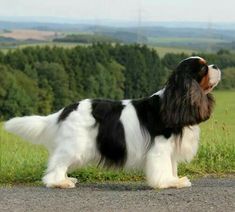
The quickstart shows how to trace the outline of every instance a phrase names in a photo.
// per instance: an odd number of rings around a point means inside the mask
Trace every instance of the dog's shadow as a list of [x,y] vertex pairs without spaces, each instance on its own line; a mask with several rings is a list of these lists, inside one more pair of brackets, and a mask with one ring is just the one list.
[[118,183],[83,183],[77,185],[77,188],[83,189],[88,189],[100,191],[138,191],[149,190],[153,190],[152,188],[143,183],[131,183],[133,182],[125,183],[122,182]]

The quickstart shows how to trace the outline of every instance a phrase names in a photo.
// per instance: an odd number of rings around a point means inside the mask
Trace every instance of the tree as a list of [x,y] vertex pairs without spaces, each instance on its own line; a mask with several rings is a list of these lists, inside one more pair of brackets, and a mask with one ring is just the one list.
[[38,109],[39,114],[43,114],[46,115],[52,112],[53,111],[53,107],[54,97],[53,90],[49,84],[47,79],[42,79],[39,83],[38,85],[40,89],[39,88],[38,97],[38,106],[37,111]]
[[[9,118],[17,115],[18,116],[27,115],[31,114],[35,112],[36,104],[34,104],[38,101],[35,101],[37,94],[38,93],[30,95],[29,94],[30,92],[37,91],[37,89],[35,85],[32,80],[27,77],[26,75],[19,71],[10,69],[5,66],[0,65],[0,70],[0,109],[1,107],[0,114],[0,118]],[[34,97],[35,94],[35,99]]]
[[235,67],[231,67],[224,69],[222,73],[222,79],[218,86],[217,85],[217,89],[221,89],[225,90],[230,89],[235,89]]
[[37,63],[35,68],[36,68],[39,80],[40,81],[47,80],[54,94],[53,109],[56,110],[60,109],[66,105],[70,103],[70,98],[71,94],[69,88],[68,76],[65,71],[62,65],[56,63],[52,63],[44,62],[42,63]]

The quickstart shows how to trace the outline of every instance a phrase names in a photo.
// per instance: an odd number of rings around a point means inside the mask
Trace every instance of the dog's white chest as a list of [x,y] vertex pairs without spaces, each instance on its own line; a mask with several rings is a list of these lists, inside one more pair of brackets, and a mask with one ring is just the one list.
[[177,161],[187,161],[187,162],[191,161],[196,154],[197,152],[199,141],[200,129],[198,125],[193,125],[195,126],[186,127],[184,128],[183,135],[182,139],[181,144],[177,144],[177,140],[174,145],[174,150],[175,156],[177,159]]

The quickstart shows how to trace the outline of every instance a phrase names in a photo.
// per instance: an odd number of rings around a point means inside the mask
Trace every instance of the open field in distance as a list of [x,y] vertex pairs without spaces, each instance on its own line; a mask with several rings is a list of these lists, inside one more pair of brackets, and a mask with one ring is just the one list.
[[12,38],[18,40],[29,40],[27,39],[34,40],[39,40],[43,41],[50,40],[57,36],[58,36],[59,33],[52,31],[42,31],[30,29],[16,29],[5,33],[1,33],[0,36],[8,38]]

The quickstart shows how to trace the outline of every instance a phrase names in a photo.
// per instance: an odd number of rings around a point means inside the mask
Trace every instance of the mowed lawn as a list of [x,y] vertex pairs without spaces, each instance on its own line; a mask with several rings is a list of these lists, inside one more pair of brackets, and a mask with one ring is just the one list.
[[[205,123],[201,124],[201,140],[198,154],[192,162],[188,164],[181,164],[179,170],[179,175],[188,175],[192,177],[207,175],[215,175],[220,176],[229,174],[235,174],[235,91],[219,91],[214,92],[216,100],[216,105],[214,113],[210,120]],[[40,180],[46,167],[46,163],[48,156],[47,152],[43,147],[27,143],[18,138],[7,133],[3,130],[1,124],[0,131],[0,184],[32,183],[36,184],[41,182]],[[99,169],[92,167],[90,167],[85,169],[79,170],[71,174],[72,175],[79,178],[79,182],[90,182],[110,180],[115,181],[143,180],[144,176],[142,172],[109,171]]]

